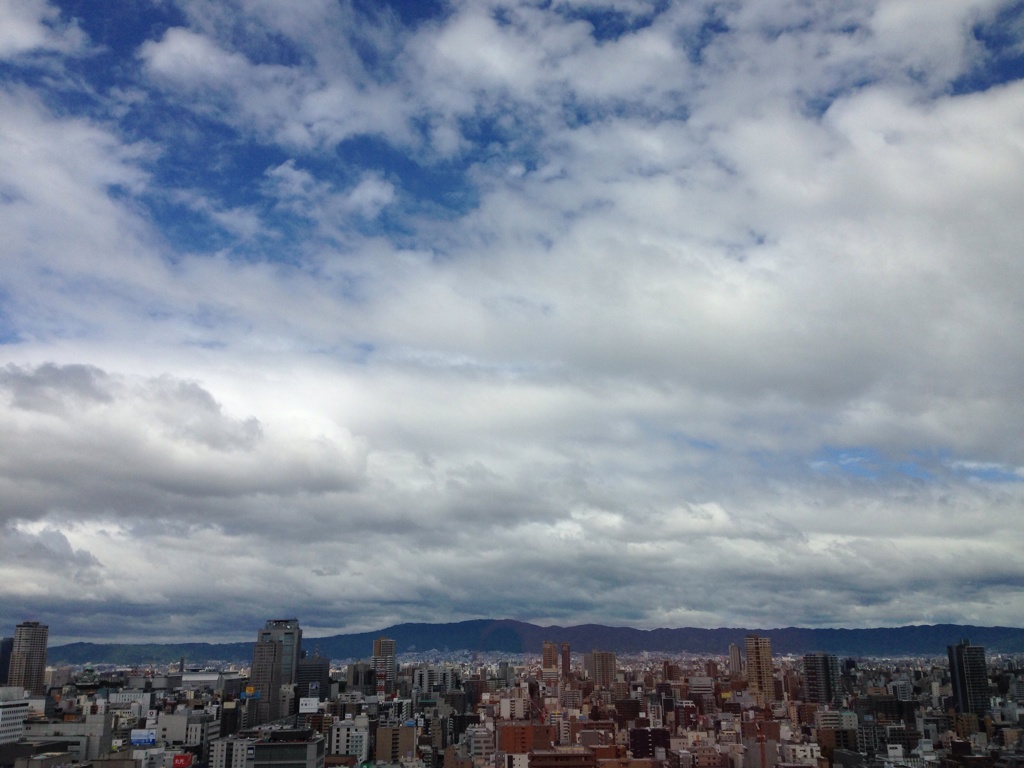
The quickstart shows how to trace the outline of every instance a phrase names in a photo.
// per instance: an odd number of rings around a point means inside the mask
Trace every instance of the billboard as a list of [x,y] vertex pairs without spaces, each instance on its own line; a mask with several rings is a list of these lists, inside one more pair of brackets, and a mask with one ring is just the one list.
[[319,709],[319,699],[310,697],[304,697],[299,699],[299,713],[302,714],[316,713]]
[[177,754],[173,756],[172,764],[172,768],[188,768],[192,765],[193,757],[192,753],[186,753],[184,754]]
[[156,731],[153,729],[132,729],[130,732],[130,746],[155,746],[156,742]]

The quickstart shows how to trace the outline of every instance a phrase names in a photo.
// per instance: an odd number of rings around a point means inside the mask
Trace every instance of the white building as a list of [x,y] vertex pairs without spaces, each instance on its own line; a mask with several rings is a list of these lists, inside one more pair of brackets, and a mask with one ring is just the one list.
[[369,753],[369,721],[367,715],[359,715],[354,718],[348,717],[335,723],[330,729],[329,754],[334,755],[350,755],[356,757],[360,763],[368,759]]
[[782,759],[783,763],[798,764],[796,763],[812,766],[817,766],[819,758],[821,757],[820,746],[816,744],[790,743],[782,744]]
[[29,702],[24,698],[25,690],[20,687],[2,687],[0,691],[0,744],[12,743],[18,741],[24,733],[24,722],[29,710]]

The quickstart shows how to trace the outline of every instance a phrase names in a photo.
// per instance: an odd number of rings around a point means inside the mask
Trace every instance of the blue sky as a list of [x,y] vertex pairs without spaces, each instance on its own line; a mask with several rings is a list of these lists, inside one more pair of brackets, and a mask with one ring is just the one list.
[[683,626],[877,626],[945,622],[1016,625],[1022,612],[1024,304],[1024,195],[1024,3],[989,0],[842,2],[591,0],[404,3],[159,0],[131,3],[0,1],[0,624],[46,620],[55,639],[246,638],[269,615],[297,615],[312,634],[370,630],[398,622],[507,617],[537,622]]

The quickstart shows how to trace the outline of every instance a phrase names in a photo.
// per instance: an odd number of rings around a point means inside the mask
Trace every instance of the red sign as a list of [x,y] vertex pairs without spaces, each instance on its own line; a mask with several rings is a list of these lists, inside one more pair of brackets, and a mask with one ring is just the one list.
[[172,764],[173,768],[190,768],[193,761],[193,756],[190,752],[186,754],[178,754],[174,755]]

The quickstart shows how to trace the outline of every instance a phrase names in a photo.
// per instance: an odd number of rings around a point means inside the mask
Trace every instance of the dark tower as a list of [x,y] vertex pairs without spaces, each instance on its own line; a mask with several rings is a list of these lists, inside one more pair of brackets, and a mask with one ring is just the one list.
[[804,697],[807,702],[823,704],[832,704],[838,699],[840,691],[840,671],[838,658],[834,655],[825,653],[813,653],[803,656],[804,674]]
[[948,647],[948,651],[954,706],[957,712],[961,714],[973,713],[981,719],[990,712],[987,666],[984,647],[972,645],[969,640],[965,639],[956,645]]
[[269,722],[294,713],[281,710],[282,688],[297,684],[297,668],[301,650],[301,630],[297,619],[279,620],[268,620],[264,628],[258,632],[253,654],[253,662],[250,674],[250,684],[258,694],[256,723]]

